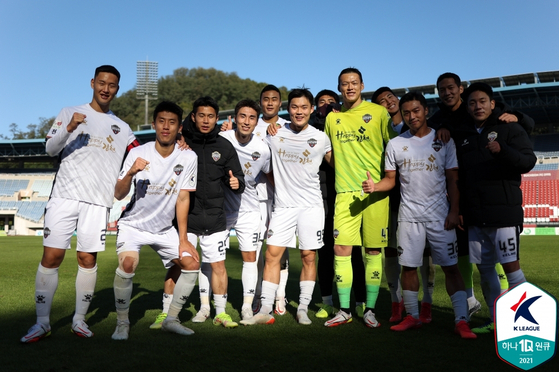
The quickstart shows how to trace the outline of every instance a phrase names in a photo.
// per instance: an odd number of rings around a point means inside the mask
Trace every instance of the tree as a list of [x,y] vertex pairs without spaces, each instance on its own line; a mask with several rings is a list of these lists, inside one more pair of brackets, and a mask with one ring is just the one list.
[[[46,138],[48,132],[54,123],[55,117],[48,118],[40,117],[39,120],[39,124],[27,124],[27,132],[21,131],[16,123],[12,123],[9,130],[12,134],[12,139],[31,139]],[[1,136],[5,139],[7,137]]]

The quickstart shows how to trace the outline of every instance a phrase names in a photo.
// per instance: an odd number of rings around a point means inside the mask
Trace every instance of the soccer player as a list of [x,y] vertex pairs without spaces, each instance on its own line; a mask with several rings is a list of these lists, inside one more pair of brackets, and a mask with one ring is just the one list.
[[120,73],[114,66],[104,65],[96,68],[94,77],[90,83],[93,90],[93,97],[90,103],[79,106],[62,108],[47,136],[46,151],[51,157],[61,153],[61,163],[45,214],[43,241],[44,251],[37,271],[35,285],[35,297],[37,322],[20,341],[26,343],[35,342],[51,334],[50,313],[53,299],[58,283],[58,270],[70,245],[71,238],[77,227],[77,252],[78,272],[76,278],[76,307],[72,323],[72,332],[81,337],[92,337],[93,333],[84,321],[94,292],[97,274],[96,253],[104,250],[108,211],[113,203],[114,188],[122,161],[126,151],[138,144],[129,126],[110,111],[110,103],[117,94],[119,87]]
[[519,236],[523,223],[522,192],[520,188],[521,174],[529,172],[534,166],[537,160],[532,148],[532,144],[525,130],[518,123],[504,123],[495,112],[495,102],[492,88],[484,83],[472,83],[464,95],[471,121],[453,127],[452,135],[457,144],[461,168],[461,177],[464,211],[464,221],[468,228],[471,262],[477,264],[484,290],[484,296],[490,310],[491,320],[482,327],[472,329],[477,333],[492,333],[494,329],[493,316],[494,301],[501,294],[501,287],[495,269],[495,263],[500,262],[507,278],[510,288],[526,281],[519,262]]
[[[118,222],[117,251],[119,263],[115,273],[114,284],[115,302],[117,314],[117,325],[112,340],[128,340],[130,324],[128,316],[133,286],[133,279],[139,260],[140,249],[144,245],[149,245],[159,254],[166,269],[176,264],[181,268],[181,274],[174,289],[175,294],[167,317],[162,326],[163,330],[186,335],[193,334],[192,330],[182,326],[178,318],[178,314],[194,288],[199,268],[199,257],[195,247],[189,242],[187,232],[188,212],[190,205],[190,193],[196,191],[197,169],[197,155],[192,151],[181,151],[176,144],[177,135],[181,132],[183,110],[173,102],[163,101],[157,105],[154,111],[152,125],[156,132],[156,140],[132,149],[126,159],[119,176],[115,190],[115,199],[122,200],[129,192],[134,184],[134,194]],[[176,213],[178,232],[172,224]]]
[[260,311],[250,319],[240,321],[243,325],[264,324],[273,324],[276,320],[271,314],[280,280],[281,258],[286,247],[295,248],[293,237],[296,233],[299,239],[299,248],[303,265],[300,277],[300,293],[297,317],[299,324],[310,325],[311,321],[308,316],[308,306],[312,298],[316,277],[316,268],[315,264],[316,250],[322,247],[324,230],[324,209],[321,195],[318,171],[323,158],[331,162],[331,148],[329,139],[325,134],[309,125],[310,116],[313,111],[313,95],[306,89],[293,89],[288,96],[288,106],[291,122],[282,126],[275,136],[267,136],[266,141],[271,149],[275,183],[274,208],[267,235],[266,263],[264,268]]
[[[393,323],[400,322],[402,318],[403,304],[401,293],[400,274],[401,270],[398,260],[397,249],[398,245],[397,241],[398,213],[400,201],[400,186],[397,174],[396,176],[396,185],[390,192],[390,221],[388,241],[388,245],[385,250],[385,272],[392,299],[392,312],[389,322]],[[422,282],[423,294],[421,307],[420,318],[423,323],[429,323],[432,319],[431,313],[432,295],[434,290],[435,270],[429,251],[429,248],[427,244],[424,254],[423,264],[420,268]],[[400,110],[399,99],[389,87],[381,87],[374,92],[371,101],[385,107],[389,113],[392,119],[392,129],[399,135],[410,129],[404,121]]]
[[377,183],[382,178],[383,168],[384,149],[389,140],[397,134],[392,130],[390,116],[384,107],[363,100],[361,95],[364,85],[360,71],[354,68],[348,68],[341,71],[338,78],[338,88],[342,97],[342,110],[338,113],[331,112],[326,119],[325,132],[331,140],[335,162],[335,183],[337,195],[334,215],[335,261],[336,284],[340,301],[340,310],[335,317],[326,322],[325,326],[331,327],[353,321],[349,306],[353,275],[350,256],[353,246],[364,246],[366,254],[365,274],[367,297],[364,321],[367,326],[373,328],[380,326],[375,316],[375,307],[379,292],[382,272],[382,248],[386,247],[389,212],[389,198],[387,193],[364,194],[361,183],[367,176],[367,171]]
[[[260,242],[261,228],[260,222],[262,218],[256,187],[256,177],[262,172],[267,175],[271,171],[270,154],[270,149],[263,141],[253,135],[260,113],[260,108],[257,102],[250,100],[242,100],[235,106],[235,123],[237,127],[233,130],[221,131],[220,135],[228,140],[236,150],[245,175],[245,191],[241,194],[235,193],[229,189],[225,188],[225,211],[227,218],[227,231],[235,229],[243,261],[242,275],[243,293],[243,304],[241,310],[241,316],[243,320],[250,319],[253,315],[252,305],[255,294],[258,275],[257,260],[261,246]],[[200,301],[209,304],[210,281],[199,281],[200,296],[208,299]],[[204,269],[206,275],[211,272],[211,267]],[[204,288],[205,284],[209,288]]]
[[[322,306],[315,315],[318,319],[327,318],[334,314],[334,307],[332,293],[333,289],[334,271],[334,241],[333,234],[327,233],[333,230],[334,205],[336,196],[335,187],[335,171],[326,161],[322,161],[319,172],[325,211],[325,232],[327,232],[323,237],[324,246],[317,251],[319,257],[317,265],[318,282],[322,299]],[[353,286],[356,304],[356,312],[359,317],[363,317],[364,305],[366,300],[366,296],[362,250],[361,246],[355,246],[352,250],[351,259],[353,272],[357,279],[354,281]],[[339,96],[333,91],[325,89],[319,92],[315,97],[315,103],[316,107],[314,120],[309,124],[320,130],[324,131],[325,120],[328,113],[335,111],[340,111]]]
[[[216,314],[213,320],[213,325],[222,325],[227,328],[232,328],[238,326],[225,311],[227,296],[228,277],[225,265],[226,251],[229,245],[228,232],[226,228],[226,216],[224,210],[224,188],[230,188],[234,193],[241,194],[245,188],[244,175],[235,149],[229,141],[218,135],[219,131],[217,125],[219,107],[213,98],[206,96],[198,99],[194,102],[192,113],[188,116],[183,125],[183,134],[187,143],[198,156],[198,182],[197,191],[191,195],[191,205],[188,217],[188,226],[189,240],[194,246],[198,239],[202,253],[202,264],[209,263],[212,271],[208,279],[211,283]],[[193,322],[204,322],[210,315],[209,301],[202,304],[200,310],[193,319]]]
[[472,339],[478,337],[469,329],[467,298],[462,277],[457,265],[457,246],[454,228],[460,224],[459,212],[458,169],[455,146],[452,140],[445,144],[435,138],[435,130],[427,126],[427,102],[419,92],[411,92],[404,95],[400,101],[401,113],[410,130],[388,142],[386,152],[385,177],[376,185],[370,176],[363,183],[363,189],[365,193],[384,192],[393,188],[398,169],[401,187],[401,200],[398,217],[398,245],[399,261],[403,268],[401,282],[405,307],[408,314],[400,324],[392,326],[390,330],[399,331],[420,327],[422,323],[419,317],[418,298],[419,282],[416,268],[422,265],[425,237],[429,242],[434,263],[441,265],[444,273],[447,292],[451,299],[455,315],[455,331],[463,338]]

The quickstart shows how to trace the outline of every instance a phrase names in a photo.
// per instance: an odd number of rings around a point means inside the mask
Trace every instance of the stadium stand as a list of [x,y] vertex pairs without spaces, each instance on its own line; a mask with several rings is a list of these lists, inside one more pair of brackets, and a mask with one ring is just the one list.
[[53,186],[53,180],[34,180],[32,187],[33,192],[37,192],[37,196],[42,197],[49,197]]
[[14,179],[0,179],[0,196],[13,196],[16,192],[27,189],[29,184],[30,180]]

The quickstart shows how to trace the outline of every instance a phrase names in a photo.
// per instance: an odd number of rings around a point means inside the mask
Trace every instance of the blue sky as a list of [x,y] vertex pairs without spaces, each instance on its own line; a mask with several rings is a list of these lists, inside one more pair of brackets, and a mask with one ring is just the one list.
[[132,1],[0,0],[0,133],[9,136],[9,124],[16,123],[22,131],[31,123],[38,123],[40,117],[54,117],[62,107],[90,102],[92,94],[89,82],[96,66],[111,63],[121,71],[120,94],[133,88],[136,80],[136,61],[148,59],[159,63],[159,76],[169,75],[177,68],[211,67],[228,72],[236,72],[240,77],[292,88],[306,86],[314,93],[324,88],[335,89],[338,71],[352,65],[362,71],[367,92],[385,84],[395,88],[432,84],[441,73],[448,71],[456,72],[465,80],[533,72],[559,70],[559,3],[555,0],[386,1],[353,1],[349,7],[338,1],[211,1]]

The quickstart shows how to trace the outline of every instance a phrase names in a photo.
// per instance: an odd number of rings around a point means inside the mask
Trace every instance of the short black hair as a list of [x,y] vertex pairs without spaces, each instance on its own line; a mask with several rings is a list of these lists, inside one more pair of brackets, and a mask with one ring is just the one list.
[[377,89],[373,94],[371,100],[374,103],[378,103],[377,100],[377,99],[381,94],[385,92],[389,92],[395,96],[396,96],[392,90],[392,89],[386,86],[385,86]]
[[400,110],[402,110],[403,104],[407,102],[414,101],[418,101],[424,108],[428,108],[427,102],[423,94],[417,91],[410,91],[400,98]]
[[314,101],[314,98],[312,94],[309,89],[305,88],[296,88],[291,91],[288,96],[288,106],[289,106],[292,99],[304,97],[308,99],[309,103],[312,105]]
[[104,72],[110,73],[116,75],[119,81],[121,76],[120,73],[114,66],[110,65],[103,65],[101,66],[100,66],[95,69],[95,73],[94,78],[96,78],[97,77],[99,73]]
[[321,90],[315,97],[315,105],[318,106],[318,103],[321,97],[324,96],[330,96],[333,98],[335,98],[337,103],[339,103],[339,95],[333,91],[332,90],[324,89],[325,90]]
[[194,115],[197,113],[197,109],[200,107],[212,107],[215,111],[216,115],[220,114],[219,113],[219,107],[217,103],[212,97],[208,96],[204,96],[199,98],[195,101],[193,105],[192,112]]
[[260,115],[261,111],[260,105],[259,107],[258,103],[253,100],[249,99],[245,99],[240,101],[239,101],[235,107],[235,116],[237,115],[240,109],[244,107],[248,107],[252,109],[256,112],[257,116],[257,119]]
[[448,78],[452,78],[455,82],[458,87],[461,85],[461,80],[459,76],[457,74],[449,72],[447,72],[442,74],[437,78],[436,85],[438,89],[438,87],[439,83],[443,80]]
[[491,86],[485,83],[481,82],[476,82],[472,84],[465,90],[464,95],[465,100],[468,101],[469,97],[473,92],[480,91],[486,93],[490,99],[491,100],[493,100],[493,90]]
[[361,83],[363,83],[363,80],[361,72],[356,68],[352,67],[348,67],[348,68],[343,69],[340,73],[338,77],[338,87],[339,87],[341,76],[344,74],[354,73],[358,75],[360,79]]
[[268,84],[270,85],[266,85],[262,90],[260,94],[260,99],[261,99],[263,94],[268,91],[276,91],[279,95],[281,101],[281,93],[279,89],[274,85]]
[[182,123],[183,110],[181,107],[174,103],[169,101],[163,101],[158,104],[154,110],[153,115],[153,122],[155,122],[157,118],[158,113],[163,112],[170,112],[176,114],[178,117],[179,123]]

